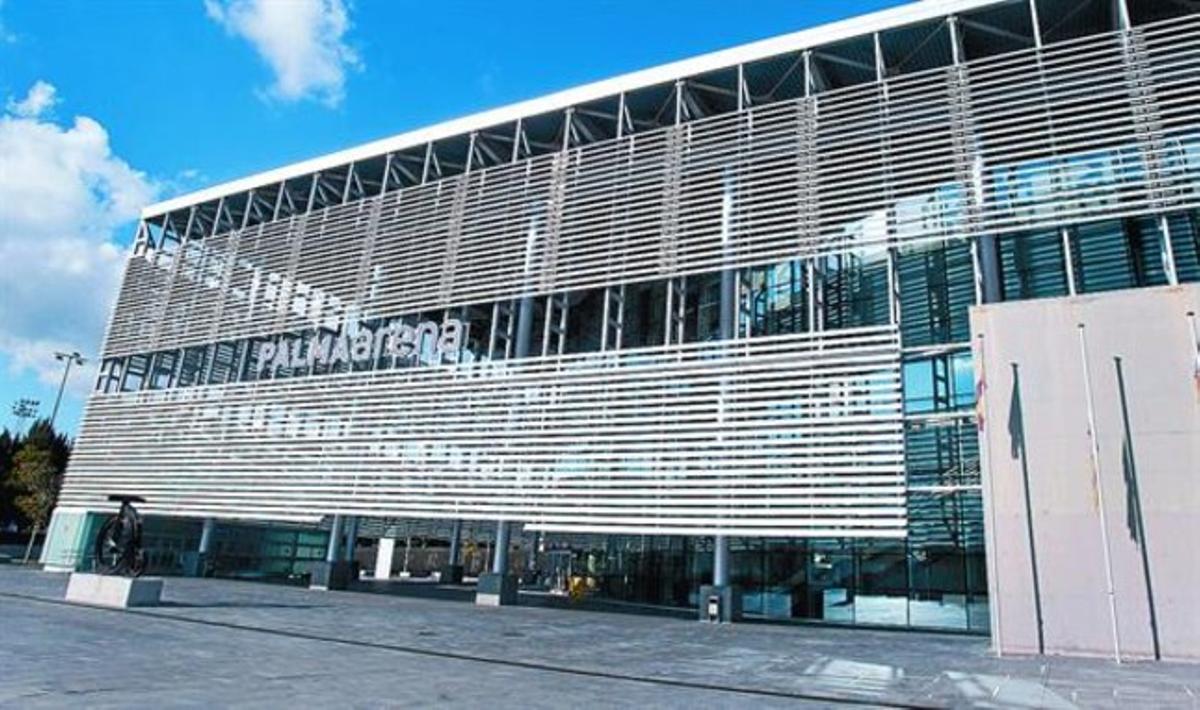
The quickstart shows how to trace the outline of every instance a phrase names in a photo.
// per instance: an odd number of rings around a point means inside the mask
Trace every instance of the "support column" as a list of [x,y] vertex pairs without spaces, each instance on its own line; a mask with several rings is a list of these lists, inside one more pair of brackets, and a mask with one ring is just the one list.
[[713,578],[713,582],[714,586],[727,586],[729,583],[729,556],[728,537],[724,535],[718,535],[714,537]]
[[406,578],[410,578],[411,574],[409,569],[409,565],[411,552],[412,538],[411,534],[406,536],[405,542],[403,562],[402,561],[401,577]]
[[[714,535],[713,556],[713,579],[711,585],[702,585],[700,589],[699,616],[702,621],[731,622],[741,619],[741,592],[730,583],[728,538],[724,535]],[[722,341],[731,341],[737,337],[738,300],[737,285],[738,274],[736,268],[726,268],[721,273],[719,313],[719,334]],[[734,184],[731,171],[726,170],[724,177],[724,191],[722,205],[721,234],[723,252],[727,261],[732,261],[732,215],[734,207]],[[725,385],[722,380],[719,424],[723,425],[724,411]],[[723,435],[719,430],[718,439]]]
[[187,566],[187,576],[201,577],[206,576],[207,564],[211,556],[212,543],[215,532],[215,518],[204,518],[199,544],[193,561],[189,560]]
[[462,520],[455,520],[453,524],[449,544],[449,551],[447,561],[440,572],[440,582],[444,584],[461,584],[463,577],[463,566],[460,561],[461,553],[461,540]]
[[1068,296],[1076,296],[1078,286],[1074,266],[1074,253],[1072,247],[1072,238],[1071,231],[1067,226],[1060,229],[1062,248],[1062,252],[1064,263],[1064,276],[1067,283]]
[[[491,572],[480,576],[477,584],[476,605],[499,606],[516,604],[518,599],[518,578],[508,573],[508,521],[498,520],[497,524]],[[529,356],[531,347],[535,313],[533,296],[527,294],[532,288],[535,249],[538,238],[538,221],[536,216],[531,222],[526,241],[524,268],[526,295],[521,297],[518,308],[514,350],[514,359],[521,359]]]
[[528,552],[525,562],[525,579],[527,584],[536,584],[537,581],[538,557],[542,544],[544,533],[538,532],[531,536]]
[[343,559],[344,545],[342,540],[343,524],[343,516],[339,514],[334,514],[330,530],[325,561],[313,567],[310,580],[310,588],[326,591],[346,589],[353,576],[353,562]]
[[1170,223],[1166,215],[1161,215],[1159,219],[1160,252],[1163,268],[1168,285],[1175,286],[1179,284],[1176,262],[1171,237]]
[[326,563],[333,563],[339,561],[339,546],[342,535],[343,520],[341,514],[334,514],[329,535],[327,546]]
[[345,535],[344,548],[342,559],[350,563],[355,563],[355,554],[358,531],[359,518],[356,515],[348,518]]
[[516,342],[514,348],[514,359],[521,359],[529,356],[532,338],[534,313],[534,302],[533,297],[527,296],[520,299],[518,310],[516,337]]
[[509,570],[508,557],[509,559],[509,524],[502,520],[497,523],[496,537],[493,552],[492,573],[499,575],[507,575]]
[[509,573],[508,555],[510,523],[502,520],[497,522],[495,542],[493,546],[491,572],[480,576],[477,587],[476,604],[486,606],[500,606],[516,604],[518,595],[518,579]]
[[995,303],[1003,300],[1003,295],[1000,256],[997,241],[994,235],[985,235],[977,238],[974,244],[976,255],[976,266],[978,270],[976,277],[979,285],[978,293],[982,303]]

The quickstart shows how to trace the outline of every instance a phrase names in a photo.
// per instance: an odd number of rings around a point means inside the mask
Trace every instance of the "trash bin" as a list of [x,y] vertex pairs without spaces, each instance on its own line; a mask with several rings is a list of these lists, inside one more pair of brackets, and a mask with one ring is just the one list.
[[712,594],[707,597],[707,602],[706,606],[707,614],[707,620],[712,623],[718,623],[722,620],[721,609],[721,604],[722,600],[720,595]]
[[697,615],[700,621],[714,623],[726,623],[739,621],[741,617],[742,598],[740,589],[731,585],[701,585],[697,599]]

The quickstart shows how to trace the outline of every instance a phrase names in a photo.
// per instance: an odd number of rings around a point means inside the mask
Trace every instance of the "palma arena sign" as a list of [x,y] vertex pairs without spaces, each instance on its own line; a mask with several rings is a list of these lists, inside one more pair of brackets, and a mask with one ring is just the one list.
[[448,319],[440,325],[432,321],[424,321],[414,325],[394,322],[373,330],[361,326],[356,332],[318,333],[307,339],[291,338],[280,336],[261,345],[255,365],[259,377],[275,375],[279,370],[309,368],[315,365],[330,367],[370,362],[386,357],[411,360],[414,364],[422,361],[423,356],[437,364],[448,359],[455,361],[463,346],[465,326],[460,319]]

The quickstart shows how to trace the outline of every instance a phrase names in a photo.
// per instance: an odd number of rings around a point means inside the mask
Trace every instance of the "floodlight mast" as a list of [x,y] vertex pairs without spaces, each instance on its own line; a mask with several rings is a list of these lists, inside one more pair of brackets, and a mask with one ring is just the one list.
[[55,422],[65,387],[72,365],[78,365],[82,366],[87,360],[80,355],[76,350],[70,353],[60,352],[54,352],[55,359],[61,362],[65,362],[64,372],[62,376],[49,422],[52,427]]

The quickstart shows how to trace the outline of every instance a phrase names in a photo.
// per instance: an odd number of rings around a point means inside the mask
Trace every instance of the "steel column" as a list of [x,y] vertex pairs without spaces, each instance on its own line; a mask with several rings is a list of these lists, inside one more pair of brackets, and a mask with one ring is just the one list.
[[204,518],[198,549],[199,554],[206,555],[210,553],[215,529],[215,518]]
[[342,529],[342,516],[339,514],[334,514],[331,526],[327,547],[326,562],[330,563],[337,562],[339,558],[341,533]]
[[[738,302],[737,297],[737,270],[733,268],[726,268],[721,271],[719,312],[719,334],[722,341],[727,342],[736,338],[737,331]],[[733,172],[727,168],[723,176],[723,190],[721,220],[721,241],[724,260],[727,265],[733,261],[732,225],[735,190]],[[729,584],[728,561],[728,536],[717,534],[714,538],[713,567],[713,586],[725,586]],[[719,406],[721,419],[724,419],[724,412],[727,383],[722,379],[721,396]]]
[[346,528],[343,559],[349,562],[354,562],[355,551],[358,533],[359,521],[359,516],[350,516]]
[[1160,252],[1164,271],[1168,284],[1174,286],[1179,284],[1177,268],[1171,237],[1171,233],[1169,221],[1166,215],[1161,215],[1159,219],[1160,235]]
[[452,528],[451,537],[449,542],[448,565],[459,565],[461,550],[461,542],[462,520],[459,519],[454,521]]
[[509,561],[508,557],[509,537],[509,522],[502,520],[497,522],[495,545],[494,545],[492,567],[492,573],[498,575],[507,575]]
[[713,586],[728,586],[730,583],[729,564],[729,552],[728,537],[724,535],[716,535],[714,539],[713,564]]

